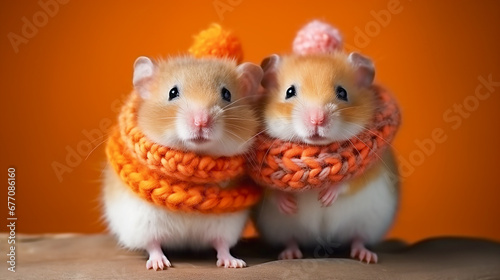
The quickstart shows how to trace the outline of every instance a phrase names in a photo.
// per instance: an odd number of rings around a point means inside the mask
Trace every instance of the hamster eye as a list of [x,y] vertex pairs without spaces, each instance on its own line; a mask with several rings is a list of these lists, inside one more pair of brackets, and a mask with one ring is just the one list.
[[337,86],[335,90],[336,92],[336,97],[339,99],[347,102],[348,101],[347,92],[342,86]]
[[288,99],[292,97],[296,96],[296,91],[294,86],[293,85],[289,87],[286,92],[286,99]]
[[169,101],[171,101],[171,100],[176,98],[179,97],[179,92],[177,86],[173,87],[169,92]]
[[232,101],[231,100],[231,94],[229,90],[227,88],[223,87],[221,91],[221,95],[222,99],[223,99],[228,102]]

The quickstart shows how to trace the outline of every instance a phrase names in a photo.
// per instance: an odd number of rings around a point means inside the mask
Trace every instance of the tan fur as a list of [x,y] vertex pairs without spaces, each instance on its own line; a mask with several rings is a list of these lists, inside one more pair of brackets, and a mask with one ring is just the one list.
[[[243,143],[250,139],[257,131],[259,123],[255,113],[246,99],[240,100],[243,96],[239,87],[235,61],[228,59],[218,59],[212,58],[196,59],[189,57],[182,57],[158,61],[155,76],[150,86],[151,97],[142,101],[138,114],[138,124],[145,132],[155,135],[160,135],[167,130],[171,133],[175,133],[175,120],[186,116],[185,111],[194,108],[220,108],[224,111],[221,115],[214,111],[212,115],[214,121],[223,127],[224,137],[239,141]],[[221,84],[231,92],[231,100],[229,104],[220,98]],[[169,101],[169,91],[177,85],[180,94],[179,98]]]
[[[390,180],[398,180],[399,177],[397,173],[398,171],[397,167],[393,153],[391,149],[388,149],[382,156],[379,162],[378,162],[367,170],[360,176],[348,182],[348,190],[342,195],[353,195],[365,187],[367,183],[372,181],[376,178],[380,176],[385,172],[392,172]],[[399,182],[393,182],[396,184],[388,184],[388,186],[394,186],[393,190],[395,193],[399,192]]]
[[[278,83],[279,85],[275,88],[270,90],[267,104],[266,117],[285,118],[290,120],[293,109],[289,107],[306,102],[320,105],[325,105],[329,103],[333,103],[340,107],[339,112],[346,121],[353,122],[363,126],[367,124],[373,114],[373,94],[367,89],[360,88],[356,85],[355,80],[354,67],[348,62],[346,54],[339,52],[329,55],[299,56],[293,55],[283,57],[279,72]],[[349,104],[336,99],[335,90],[335,85],[341,85],[347,90],[349,97]],[[291,85],[295,85],[298,97],[285,100],[286,91]]]

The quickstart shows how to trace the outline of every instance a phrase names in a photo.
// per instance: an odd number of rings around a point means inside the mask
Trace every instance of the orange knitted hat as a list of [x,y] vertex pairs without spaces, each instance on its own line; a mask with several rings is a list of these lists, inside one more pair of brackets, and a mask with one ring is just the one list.
[[[137,126],[137,113],[140,97],[133,92],[120,111],[118,128],[113,131],[106,147],[106,153],[109,161],[114,170],[133,192],[146,200],[170,210],[179,210],[188,212],[211,213],[233,212],[246,209],[257,203],[261,196],[261,189],[249,181],[235,180],[244,173],[245,159],[243,155],[239,155],[231,157],[219,157],[201,156],[191,152],[180,151],[151,142]],[[241,47],[236,37],[230,33],[222,30],[219,25],[212,25],[209,29],[202,32],[195,38],[195,42],[190,52],[197,57],[201,56],[234,57],[238,60],[242,59]],[[225,188],[221,187],[217,184],[233,179],[232,185]],[[205,40],[209,46],[204,45]],[[219,42],[216,46],[213,42]],[[211,47],[215,50],[210,52]]]
[[329,145],[321,146],[316,146],[300,143],[287,142],[272,138],[266,135],[259,135],[256,140],[255,162],[251,167],[250,174],[254,180],[262,185],[285,191],[303,191],[308,189],[321,188],[328,185],[340,183],[361,174],[372,164],[380,159],[380,155],[390,144],[398,128],[400,121],[400,111],[394,98],[383,88],[379,86],[372,86],[376,95],[376,111],[371,122],[363,132],[348,140],[341,142],[335,142]]

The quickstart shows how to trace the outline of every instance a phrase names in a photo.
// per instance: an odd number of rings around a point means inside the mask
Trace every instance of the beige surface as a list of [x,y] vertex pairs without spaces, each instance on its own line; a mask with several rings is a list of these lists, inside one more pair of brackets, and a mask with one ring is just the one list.
[[[224,269],[215,267],[215,252],[189,253],[168,252],[168,257],[175,267],[162,271],[145,270],[145,254],[138,252],[131,252],[118,248],[113,238],[106,235],[47,235],[45,236],[17,236],[17,255],[16,273],[7,271],[7,264],[3,262],[0,272],[0,279],[262,279],[419,279],[500,279],[500,244],[476,239],[442,238],[424,241],[409,247],[399,242],[385,242],[376,248],[380,260],[380,264],[368,265],[345,258],[343,252],[334,258],[281,261],[273,260],[277,252],[255,240],[243,241],[232,251],[238,256],[246,260],[250,267],[242,269]],[[2,233],[0,247],[4,260],[7,247],[6,235]],[[313,255],[314,249],[305,254]],[[323,254],[328,251],[319,251]],[[319,248],[328,250],[331,248]]]

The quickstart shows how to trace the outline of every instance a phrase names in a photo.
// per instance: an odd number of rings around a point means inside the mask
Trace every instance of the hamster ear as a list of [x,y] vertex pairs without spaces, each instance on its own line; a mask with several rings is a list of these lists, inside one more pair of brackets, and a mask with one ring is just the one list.
[[241,64],[237,68],[238,78],[243,97],[248,96],[254,95],[257,91],[261,82],[263,75],[262,69],[258,66],[252,63],[246,63]]
[[349,62],[355,67],[355,72],[357,84],[362,87],[370,87],[374,79],[375,74],[375,70],[373,62],[368,58],[356,52],[351,52],[348,57]]
[[149,58],[144,56],[141,56],[136,59],[134,63],[133,82],[134,87],[141,97],[145,99],[149,98],[150,94],[149,89],[151,82],[156,71],[156,66]]
[[267,89],[275,87],[278,85],[277,76],[278,66],[280,63],[281,59],[278,55],[274,54],[266,58],[261,62],[261,66],[264,72],[264,76],[262,80],[262,86]]

